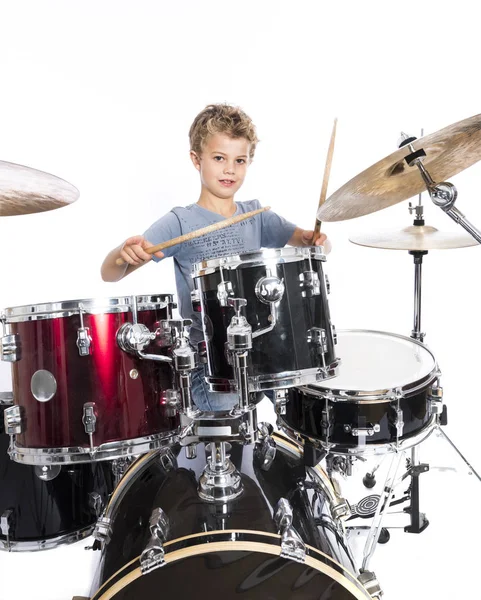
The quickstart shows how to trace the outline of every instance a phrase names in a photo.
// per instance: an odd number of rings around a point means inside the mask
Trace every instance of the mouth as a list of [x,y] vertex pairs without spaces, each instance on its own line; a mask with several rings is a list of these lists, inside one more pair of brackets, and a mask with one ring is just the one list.
[[234,180],[226,179],[221,179],[223,180],[219,180],[220,184],[226,187],[232,187],[235,183],[235,181]]

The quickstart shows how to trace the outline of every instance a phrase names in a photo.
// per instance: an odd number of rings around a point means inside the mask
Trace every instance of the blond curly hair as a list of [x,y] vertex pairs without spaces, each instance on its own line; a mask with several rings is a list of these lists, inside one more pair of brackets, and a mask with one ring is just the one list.
[[212,104],[207,106],[197,115],[192,124],[189,131],[190,149],[200,155],[207,139],[211,136],[218,133],[225,134],[233,138],[244,138],[250,143],[249,158],[253,159],[258,140],[255,126],[250,118],[241,108],[227,104]]

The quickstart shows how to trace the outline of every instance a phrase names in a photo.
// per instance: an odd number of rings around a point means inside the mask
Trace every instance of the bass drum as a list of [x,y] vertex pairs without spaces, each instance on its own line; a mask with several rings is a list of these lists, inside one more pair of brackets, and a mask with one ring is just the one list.
[[[225,504],[204,502],[198,495],[198,481],[206,463],[205,449],[199,444],[197,458],[188,460],[179,446],[157,451],[138,460],[127,472],[117,488],[97,529],[97,536],[103,539],[103,550],[91,600],[130,600],[162,598],[211,598],[215,596],[228,600],[242,595],[250,600],[273,598],[280,600],[318,600],[321,596],[331,600],[364,599],[372,598],[356,578],[356,568],[346,541],[342,523],[336,515],[341,502],[323,469],[305,467],[299,447],[282,436],[276,434],[255,445],[232,445],[231,458],[241,475],[243,491],[236,499]],[[303,563],[282,556],[281,539],[273,518],[275,508],[280,498],[286,498],[293,509],[293,526],[306,545],[306,556]],[[146,569],[141,555],[151,538],[149,519],[156,508],[163,508],[170,525],[168,540],[164,545],[164,562],[160,568]]]

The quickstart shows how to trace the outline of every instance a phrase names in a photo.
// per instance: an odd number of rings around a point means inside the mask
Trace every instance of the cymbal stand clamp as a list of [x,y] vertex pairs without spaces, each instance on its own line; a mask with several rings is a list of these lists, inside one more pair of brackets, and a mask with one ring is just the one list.
[[[454,205],[457,198],[457,189],[451,182],[442,182],[438,183],[434,182],[429,173],[424,166],[422,162],[426,154],[421,148],[420,150],[413,152],[404,159],[409,166],[417,166],[424,181],[431,199],[434,204],[440,208],[457,223],[460,225],[477,241],[481,244],[481,231],[468,221],[463,213],[457,209]],[[410,148],[414,150],[411,144],[409,144]]]

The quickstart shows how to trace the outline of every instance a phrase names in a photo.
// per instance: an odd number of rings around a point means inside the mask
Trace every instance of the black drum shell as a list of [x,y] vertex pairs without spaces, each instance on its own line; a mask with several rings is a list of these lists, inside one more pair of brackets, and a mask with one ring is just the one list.
[[287,392],[286,414],[280,418],[290,428],[308,438],[332,445],[332,452],[346,452],[359,446],[359,437],[352,435],[351,430],[355,428],[366,428],[378,423],[380,430],[372,435],[362,437],[362,441],[366,446],[390,444],[407,439],[421,432],[429,423],[432,416],[430,398],[431,383],[423,389],[399,399],[399,407],[402,412],[403,425],[402,433],[398,436],[395,424],[398,400],[378,399],[374,401],[339,399],[330,398],[327,391],[323,394],[320,390],[307,386],[300,388],[290,388]]
[[[35,473],[35,467],[14,462],[8,455],[9,438],[4,429],[4,411],[7,406],[0,404],[0,516],[12,509],[11,525],[9,532],[9,541],[14,543],[13,550],[34,550],[49,545],[49,540],[71,536],[74,542],[74,534],[87,529],[92,530],[97,519],[90,493],[98,493],[104,506],[114,487],[114,478],[110,462],[65,466],[60,468],[60,473],[50,481],[42,481]],[[0,533],[0,548],[7,548],[6,536]]]
[[[311,259],[312,267],[319,277],[320,295],[302,297],[301,275],[311,268],[309,260],[300,256],[289,262],[269,263],[269,267],[284,284],[285,288],[284,294],[277,306],[277,322],[273,330],[253,338],[252,349],[249,354],[250,365],[249,376],[251,380],[263,380],[263,389],[283,387],[275,383],[280,374],[318,369],[336,364],[336,355],[322,262],[315,254]],[[217,297],[218,285],[223,281],[232,283],[233,297],[247,299],[247,304],[243,312],[254,333],[270,325],[271,306],[260,300],[256,294],[256,285],[267,273],[265,263],[246,262],[234,268],[218,268],[213,272],[194,277],[196,287],[200,291],[207,351],[209,378],[234,382],[233,368],[228,362],[226,349],[227,329],[235,312],[231,306],[221,306]],[[315,343],[310,342],[308,333],[313,327],[325,329],[327,350],[322,357],[319,348]],[[314,373],[307,382],[317,381]]]
[[[272,516],[275,506],[281,497],[288,499],[294,510],[294,526],[304,541],[334,559],[352,573],[356,570],[339,524],[332,511],[334,501],[328,491],[330,484],[320,485],[317,478],[314,486],[311,477],[307,477],[300,449],[280,436],[275,436],[277,449],[275,459],[267,470],[261,469],[260,444],[243,446],[234,443],[231,450],[231,459],[241,473],[244,490],[241,496],[225,505],[208,503],[200,499],[197,490],[198,481],[206,463],[203,446],[199,444],[197,459],[186,460],[183,449],[159,450],[138,460],[126,474],[118,487],[106,512],[106,517],[110,520],[109,535],[103,549],[100,565],[92,592],[96,590],[119,570],[142,553],[150,538],[149,519],[154,508],[161,507],[170,521],[169,541],[193,534],[226,530],[248,530],[275,534],[277,529]],[[319,479],[327,481],[326,473]]]

